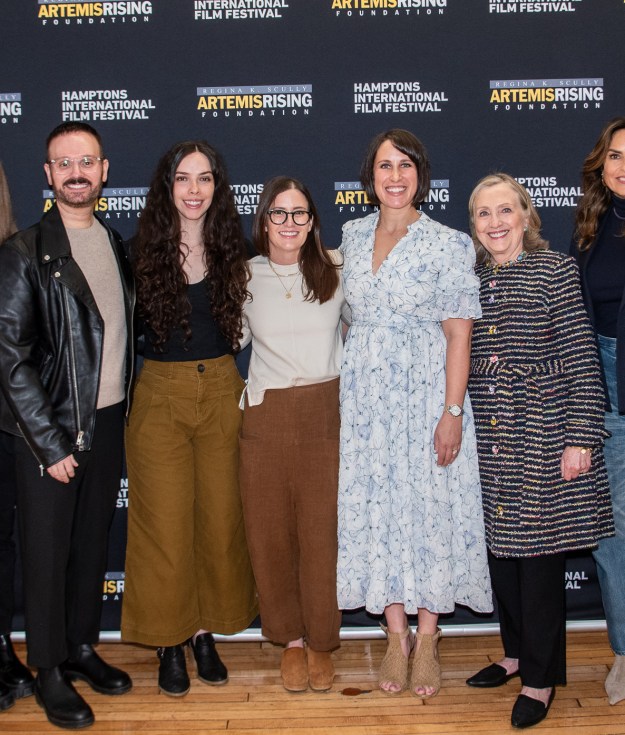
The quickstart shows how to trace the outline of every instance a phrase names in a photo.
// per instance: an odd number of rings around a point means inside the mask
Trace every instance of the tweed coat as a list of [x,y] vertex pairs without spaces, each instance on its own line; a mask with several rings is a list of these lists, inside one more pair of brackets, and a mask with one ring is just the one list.
[[[614,533],[608,481],[603,457],[604,423],[604,397],[594,336],[582,300],[577,267],[572,259],[557,252],[542,250],[527,254],[523,260],[501,267],[482,264],[476,269],[480,282],[481,319],[476,322],[473,337],[469,391],[475,416],[487,546],[495,556],[516,557],[543,555],[596,546],[598,539]],[[562,480],[560,466],[561,454],[567,445],[592,448],[591,470],[572,481]]]

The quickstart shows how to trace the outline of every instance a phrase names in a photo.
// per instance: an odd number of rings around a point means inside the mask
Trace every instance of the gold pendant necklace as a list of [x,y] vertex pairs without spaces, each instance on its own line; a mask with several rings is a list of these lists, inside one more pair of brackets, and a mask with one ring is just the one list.
[[[285,299],[292,299],[292,290],[297,282],[302,272],[299,270],[295,273],[290,273],[282,275],[277,272],[274,267],[270,259],[268,259],[268,263],[271,269],[278,279],[281,285],[285,291]],[[295,275],[295,278],[289,287],[286,286],[283,281],[283,278],[287,278]]]

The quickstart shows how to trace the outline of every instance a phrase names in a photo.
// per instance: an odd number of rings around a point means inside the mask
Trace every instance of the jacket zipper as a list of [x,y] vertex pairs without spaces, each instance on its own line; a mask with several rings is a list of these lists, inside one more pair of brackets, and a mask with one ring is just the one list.
[[71,328],[71,321],[67,291],[63,288],[63,295],[68,327],[68,337],[70,357],[70,366],[72,385],[74,393],[74,406],[76,419],[78,430],[76,440],[76,447],[78,451],[84,451],[84,430],[80,429],[82,423],[78,397],[78,384],[76,372],[74,344]]
[[36,460],[39,464],[38,465],[41,477],[44,477],[45,466],[41,463],[37,454],[30,442],[28,440],[24,432],[17,422],[17,427],[20,434],[26,443]]

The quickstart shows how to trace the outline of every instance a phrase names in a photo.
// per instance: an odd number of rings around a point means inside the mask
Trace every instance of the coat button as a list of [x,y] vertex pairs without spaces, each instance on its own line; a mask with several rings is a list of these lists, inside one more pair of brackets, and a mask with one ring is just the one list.
[[56,278],[59,278],[61,274],[59,273],[61,272],[57,271],[54,273],[54,277]]
[[496,516],[499,518],[503,517],[504,513],[504,510],[502,506],[500,505],[498,505],[496,509]]
[[490,327],[489,325],[488,332],[490,334],[494,334],[497,332],[497,328],[495,325],[491,325]]
[[499,453],[499,446],[497,445],[493,445],[492,448],[492,452],[495,456],[496,455]]
[[497,425],[498,421],[496,417],[494,416],[492,416],[490,420],[490,423],[493,427]]
[[45,262],[50,260],[50,256],[46,254],[46,256],[45,254],[43,258]]

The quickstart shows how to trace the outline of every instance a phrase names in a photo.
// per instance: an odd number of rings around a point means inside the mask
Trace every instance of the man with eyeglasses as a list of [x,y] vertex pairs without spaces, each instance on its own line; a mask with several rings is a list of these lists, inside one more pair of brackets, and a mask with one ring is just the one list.
[[0,406],[0,428],[16,435],[17,503],[24,581],[25,622],[29,665],[37,668],[35,696],[52,724],[75,730],[95,722],[92,710],[70,682],[82,678],[97,692],[114,695],[128,691],[133,686],[128,674],[105,663],[92,648],[98,639],[109,528],[120,484],[124,417],[132,371],[132,318],[134,295],[131,273],[120,238],[93,214],[109,168],[98,133],[88,124],[71,122],[58,126],[48,135],[45,172],[57,202],[39,223],[10,237],[0,248],[0,386],[8,407]]

